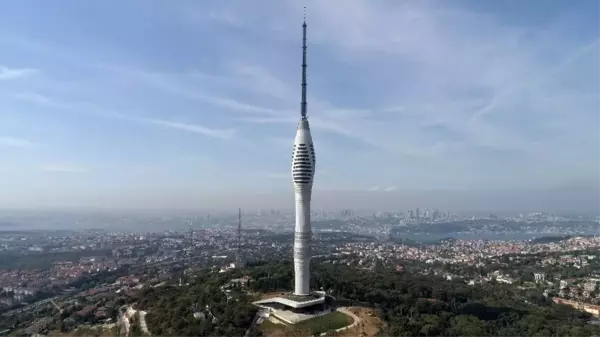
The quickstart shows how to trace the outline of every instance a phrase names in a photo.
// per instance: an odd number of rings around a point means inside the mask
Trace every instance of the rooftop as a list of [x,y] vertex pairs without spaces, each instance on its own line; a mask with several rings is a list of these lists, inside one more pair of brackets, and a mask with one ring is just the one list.
[[258,305],[272,303],[278,303],[295,309],[302,308],[325,303],[325,294],[314,293],[309,295],[304,296],[300,296],[291,294],[287,294],[282,296],[265,299],[254,302],[255,305]]

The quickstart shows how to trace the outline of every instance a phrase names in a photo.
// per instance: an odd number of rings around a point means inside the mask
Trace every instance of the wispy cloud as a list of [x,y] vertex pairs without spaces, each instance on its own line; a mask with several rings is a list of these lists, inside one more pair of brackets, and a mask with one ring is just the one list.
[[397,186],[395,186],[381,187],[377,185],[368,189],[369,191],[374,192],[392,192],[398,190]]
[[145,119],[135,118],[139,121],[146,122],[168,128],[176,129],[194,133],[196,133],[211,137],[216,138],[227,140],[232,139],[236,133],[235,129],[214,129],[205,127],[201,125],[195,124],[190,124],[170,121],[157,119]]
[[[351,1],[341,13],[336,3],[309,1],[310,14],[309,29],[309,56],[313,48],[335,52],[340,60],[348,60],[355,64],[369,63],[370,72],[357,74],[358,78],[378,88],[376,94],[389,102],[389,106],[364,111],[349,118],[337,112],[343,109],[314,97],[309,97],[309,113],[313,127],[354,138],[394,153],[425,157],[461,155],[477,162],[472,149],[506,150],[541,155],[550,148],[538,132],[508,126],[525,108],[532,118],[548,119],[542,113],[557,105],[547,101],[565,88],[540,86],[543,78],[557,75],[556,69],[579,66],[572,60],[590,52],[597,52],[597,43],[570,44],[555,52],[557,57],[547,58],[549,48],[560,45],[560,35],[554,35],[551,28],[543,32],[505,25],[490,13],[478,13],[454,6],[433,7],[427,2],[373,3],[366,1]],[[239,5],[227,7],[227,11],[250,29],[279,27],[279,23],[290,20],[301,12],[301,4],[287,3],[276,6],[281,15],[275,18],[259,13],[260,9]],[[256,87],[275,90],[287,100],[297,100],[297,91],[285,81],[270,73],[266,64],[237,65],[238,74],[264,80],[256,82]],[[442,141],[425,137],[418,126],[434,122],[441,123],[463,136],[461,144]],[[559,100],[580,107],[580,114],[589,113],[594,106],[583,107],[580,93],[572,92],[568,95],[562,93]],[[244,120],[258,123],[289,123],[287,118],[251,117]],[[297,40],[298,28],[288,26],[283,34],[286,38]],[[405,69],[402,76],[387,80],[386,74],[395,69]],[[322,73],[315,75],[309,70],[309,81],[318,76],[320,81],[331,80]],[[272,31],[275,40],[280,38],[282,31]],[[262,24],[250,18],[257,16],[266,21]],[[473,106],[474,100],[486,103]],[[480,118],[491,113],[495,118]],[[410,71],[411,67],[418,69],[417,73]],[[388,123],[377,121],[383,117]]]
[[37,92],[19,92],[11,95],[14,99],[28,103],[44,107],[55,109],[59,109],[71,111],[78,111],[82,108],[77,104],[72,102],[68,102],[56,100],[47,95],[41,94]]
[[0,137],[0,147],[5,147],[26,148],[30,148],[34,146],[34,145],[31,141],[24,139],[9,137]]
[[89,171],[90,170],[86,167],[78,165],[66,163],[50,163],[42,166],[40,170],[49,172],[72,173],[80,173]]
[[[262,114],[271,115],[277,115],[281,113],[279,110],[245,102],[229,97],[224,93],[215,92],[214,86],[215,82],[219,82],[227,88],[231,88],[240,86],[240,78],[231,76],[217,76],[209,75],[195,71],[180,73],[162,73],[127,67],[113,66],[103,66],[102,68],[110,71],[120,78],[126,78],[129,80],[135,80],[160,90],[166,93],[185,98],[204,102],[219,108],[237,112]],[[260,81],[255,83],[248,83],[245,89],[250,90],[254,87],[261,86]],[[190,78],[203,80],[202,85],[189,80]]]
[[291,179],[291,173],[278,172],[276,173],[267,173],[266,176],[267,178],[272,179]]
[[11,80],[20,78],[27,77],[36,73],[38,71],[37,70],[29,68],[10,68],[2,66],[0,66],[0,80]]
[[209,17],[214,20],[235,26],[239,26],[242,23],[238,17],[237,17],[230,11],[225,10],[221,9],[214,9],[216,10],[211,10],[209,13]]
[[204,135],[210,137],[225,140],[232,140],[236,134],[237,130],[232,128],[225,129],[211,128],[201,124],[177,121],[148,117],[142,117],[129,114],[117,113],[102,108],[94,107],[90,110],[96,115],[107,118],[111,118],[139,124],[153,125],[165,128]]
[[211,137],[226,140],[232,139],[236,135],[236,130],[232,128],[224,129],[211,128],[203,125],[191,123],[186,123],[157,118],[147,118],[113,112],[107,109],[96,105],[60,102],[46,96],[37,93],[27,92],[14,95],[16,98],[51,107],[60,107],[74,112],[92,115],[100,117],[117,119],[142,124],[149,124],[182,131],[200,134]]
[[250,104],[237,101],[233,99],[220,97],[205,97],[204,99],[209,102],[216,106],[225,108],[236,111],[256,113],[264,114],[269,115],[276,115],[281,112],[273,109]]
[[248,90],[267,95],[286,101],[292,96],[297,95],[297,91],[292,91],[286,83],[276,76],[275,76],[266,68],[257,64],[250,64],[246,61],[241,60],[237,60],[230,65],[233,79],[238,83],[240,82],[244,83]]
[[[337,106],[312,95],[309,98],[311,127],[358,140],[366,144],[398,154],[421,157],[430,157],[438,154],[439,143],[427,145],[420,144],[416,141],[419,136],[418,123],[413,123],[408,130],[406,123],[402,122],[397,114],[423,117],[428,118],[420,111],[415,113],[415,107],[409,107],[398,105],[373,109],[355,109]],[[264,66],[236,61],[232,65],[233,74],[228,75],[230,83],[243,83],[247,78],[251,79],[246,89],[250,91],[273,94],[277,98],[290,102],[297,100],[298,93],[286,81],[272,73]],[[239,112],[251,112],[259,114],[235,118],[244,122],[261,124],[284,123],[297,123],[297,118],[294,111],[277,109],[266,106],[259,106],[241,101],[214,97],[209,98],[201,97],[215,106]],[[377,120],[381,116],[397,123],[401,133],[391,127],[394,123],[383,123]],[[169,91],[175,86],[180,86],[175,83],[168,84]],[[187,88],[178,94],[186,95]],[[194,92],[194,97],[199,98],[198,93]],[[416,139],[410,139],[414,134]],[[398,139],[406,138],[408,141]]]
[[46,96],[37,93],[31,92],[26,92],[22,93],[15,94],[15,98],[22,100],[45,105],[50,105],[54,103],[51,99]]
[[[431,150],[426,151],[422,148],[397,141],[397,135],[394,129],[388,129],[389,126],[373,120],[372,117],[375,112],[390,112],[387,108],[376,110],[361,110],[341,108],[313,97],[309,104],[313,113],[309,113],[309,120],[312,128],[317,129],[350,138],[380,149],[386,150],[393,154],[413,157],[418,156],[422,157],[431,155]],[[285,115],[273,116],[248,116],[238,118],[238,120],[250,123],[265,124],[283,123],[294,124],[298,122],[298,117],[288,112],[287,117]],[[288,100],[293,101],[295,96],[289,95]],[[291,92],[291,90],[281,89],[285,92]]]
[[[49,136],[69,134],[70,139],[81,138],[104,154],[108,142],[100,138],[110,134],[111,140],[140,155],[162,137],[169,141],[169,133],[182,132],[228,141],[218,142],[219,153],[208,153],[217,162],[237,161],[234,169],[243,167],[257,176],[251,183],[259,184],[259,179],[290,178],[285,172],[294,128],[299,119],[302,5],[309,8],[308,33],[308,113],[320,162],[316,175],[322,175],[321,167],[336,173],[321,182],[366,191],[374,181],[382,195],[397,189],[460,186],[542,184],[584,174],[597,175],[598,151],[598,32],[563,20],[563,14],[517,23],[502,6],[483,6],[473,10],[464,1],[435,4],[426,1],[400,2],[348,1],[341,12],[338,3],[309,0],[304,3],[270,0],[257,4],[239,0],[225,2],[183,4],[187,12],[174,5],[157,11],[140,11],[135,25],[117,20],[109,27],[102,27],[108,36],[122,34],[126,39],[107,39],[85,48],[78,44],[60,45],[50,38],[41,43],[48,48],[24,48],[14,45],[24,56],[45,54],[35,62],[41,73],[26,81],[0,81],[0,96],[7,97],[13,125],[28,127],[16,135],[39,131]],[[158,43],[134,27],[143,27],[150,22],[166,22]],[[15,78],[33,75],[34,71],[0,68],[0,77]],[[201,144],[186,144],[181,136],[177,144],[181,152],[198,152]],[[125,129],[135,125],[141,141],[128,144]],[[56,151],[80,151],[79,146],[67,146]],[[88,132],[97,117],[99,132]],[[56,26],[55,36],[64,36],[63,26]],[[48,118],[45,113],[63,113],[59,119]],[[189,43],[188,36],[202,40],[203,44]],[[185,50],[179,54],[164,53],[160,50]],[[135,50],[122,41],[136,41]],[[255,148],[259,156],[241,148]],[[52,82],[65,84],[62,88],[51,86]],[[68,91],[69,84],[82,90]],[[90,32],[78,32],[83,40]],[[113,121],[121,123],[112,131]],[[61,135],[55,144],[63,145]],[[107,56],[95,59],[94,54]]]

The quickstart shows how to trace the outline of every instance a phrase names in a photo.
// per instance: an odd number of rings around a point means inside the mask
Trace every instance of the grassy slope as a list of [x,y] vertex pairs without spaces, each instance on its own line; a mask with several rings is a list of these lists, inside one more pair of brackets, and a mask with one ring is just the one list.
[[284,330],[292,335],[296,331],[301,331],[306,332],[312,335],[334,330],[340,328],[347,326],[353,323],[353,318],[341,312],[336,311],[331,313],[301,322],[292,326],[272,323],[268,321],[266,321],[261,324],[261,328],[265,331],[267,335],[272,335],[267,332],[277,330]]

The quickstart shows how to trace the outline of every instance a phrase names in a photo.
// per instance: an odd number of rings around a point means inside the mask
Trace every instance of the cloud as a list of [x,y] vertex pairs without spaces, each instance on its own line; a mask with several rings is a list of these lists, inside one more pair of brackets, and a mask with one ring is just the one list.
[[[427,150],[405,143],[397,141],[397,136],[393,129],[388,129],[389,125],[387,126],[377,121],[371,119],[373,113],[382,112],[388,112],[387,109],[382,109],[375,112],[366,110],[345,109],[336,107],[328,103],[315,99],[315,103],[308,102],[315,114],[309,114],[309,119],[311,128],[325,131],[334,134],[343,136],[380,149],[388,151],[391,154],[414,157],[426,157],[432,155],[432,149]],[[236,119],[247,123],[268,124],[275,124],[279,123],[292,124],[298,123],[299,118],[292,115],[290,117],[266,116],[253,116],[243,117]]]
[[[240,86],[239,78],[231,76],[217,76],[195,71],[179,73],[168,73],[151,71],[129,67],[113,66],[102,66],[102,68],[115,74],[120,78],[137,81],[155,88],[169,94],[185,98],[204,102],[230,111],[271,115],[277,115],[281,113],[279,110],[248,103],[237,100],[227,96],[227,93],[217,93],[213,87],[217,83],[229,89]],[[250,89],[255,86],[260,86],[261,81],[254,83],[246,83],[245,89]],[[200,85],[196,82],[190,81],[189,78],[202,80]]]
[[9,68],[2,66],[0,66],[0,80],[10,80],[22,78],[27,77],[37,72],[37,70],[29,68]]
[[[497,8],[472,9],[455,2],[435,6],[430,2],[378,2],[351,0],[340,12],[338,3],[307,0],[309,10],[308,29],[308,91],[309,117],[321,165],[338,173],[325,183],[367,191],[370,177],[377,176],[378,190],[456,186],[541,184],[569,178],[598,167],[598,119],[597,34],[564,22],[559,15],[521,24]],[[186,49],[178,55],[156,52],[156,44],[148,45],[136,28],[125,32],[142,55],[118,39],[102,47],[112,47],[109,60],[120,66],[97,67],[89,65],[64,74],[65,78],[78,79],[86,89],[68,96],[71,111],[122,120],[130,123],[198,134],[218,139],[236,139],[221,146],[231,152],[250,142],[265,155],[252,170],[264,178],[272,164],[286,156],[293,140],[293,126],[298,122],[300,93],[300,50],[302,6],[296,2],[267,0],[259,5],[234,0],[226,3],[197,4],[189,20],[197,20],[202,29],[187,22],[180,24],[181,11],[152,11],[135,19],[170,21],[160,36],[197,36],[203,44],[188,44],[179,39],[161,39],[160,50]],[[51,106],[60,95],[54,95],[51,86],[39,87],[28,82],[24,89],[10,84],[12,90],[40,92],[22,95],[19,99]],[[50,58],[49,71],[35,77],[35,82],[51,73],[61,77],[59,56],[70,52],[62,48]],[[93,112],[70,101],[95,102],[106,106]],[[97,64],[92,51],[79,51],[84,63]],[[64,124],[68,127],[82,121],[78,120]]]
[[271,124],[288,123],[292,124],[293,123],[297,123],[299,119],[300,118],[288,117],[239,117],[241,118],[236,118],[236,120],[250,123],[265,124]]
[[46,96],[36,93],[30,92],[27,92],[23,93],[19,93],[15,95],[15,98],[22,100],[45,105],[49,105],[54,104],[52,100]]
[[287,172],[289,173],[277,172],[279,173],[267,173],[266,176],[267,178],[272,179],[291,179],[291,173]]
[[239,112],[247,112],[263,114],[270,115],[276,115],[280,113],[280,112],[274,109],[267,108],[250,104],[237,101],[229,98],[217,97],[205,97],[204,100],[216,106]]
[[[438,121],[436,116],[428,116],[421,111],[414,112],[421,107],[399,105],[370,109],[356,109],[340,107],[312,95],[309,99],[309,116],[312,127],[318,129],[354,139],[375,147],[386,150],[393,154],[415,157],[432,157],[440,154],[440,142],[429,144],[419,144],[418,138],[422,138],[418,126],[424,122],[413,123],[409,125],[401,121],[403,114],[410,117],[419,116],[424,121],[430,120],[445,124],[447,120]],[[249,77],[253,79],[252,84],[247,90],[268,93],[278,92],[274,96],[288,102],[297,100],[298,93],[284,80],[276,76],[265,67],[260,65],[238,62],[233,65],[234,72],[241,78]],[[294,111],[276,109],[265,107],[258,107],[237,101],[233,104],[213,99],[213,104],[239,111],[248,111],[261,113],[266,116],[245,116],[236,119],[244,122],[261,124],[280,123],[297,123],[297,119],[294,115]],[[468,133],[463,126],[452,121],[451,127],[457,132]],[[383,123],[377,120],[382,117],[389,119],[391,123]],[[439,110],[452,106],[440,103]],[[458,111],[466,107],[458,106],[453,110]],[[397,121],[397,130],[391,126]],[[516,141],[519,137],[511,137]]]
[[376,192],[393,192],[398,190],[399,189],[395,186],[390,186],[383,188],[377,185],[372,187],[367,191]]
[[226,23],[226,24],[234,26],[238,26],[242,23],[232,12],[224,10],[211,10],[209,13],[209,17],[213,20],[220,22]]
[[222,129],[213,128],[194,123],[187,123],[157,118],[135,116],[130,114],[116,113],[106,109],[94,106],[88,107],[87,111],[100,117],[110,118],[141,124],[153,125],[165,128],[200,134],[206,136],[224,140],[232,140],[236,134],[237,130],[232,128]]
[[297,95],[297,91],[292,91],[286,83],[276,76],[275,76],[266,68],[257,64],[251,64],[243,60],[238,60],[233,62],[230,66],[235,82],[242,81],[250,91],[268,95],[287,102],[291,96]]
[[596,39],[590,43],[582,46],[565,56],[556,65],[542,73],[537,74],[537,76],[529,77],[524,77],[516,79],[514,83],[509,83],[498,89],[494,96],[481,108],[472,113],[469,119],[469,125],[473,125],[482,118],[489,114],[502,108],[502,105],[519,95],[520,93],[542,85],[550,80],[561,71],[571,65],[574,61],[597,48],[600,40]]
[[[495,13],[478,12],[452,5],[434,6],[427,2],[375,3],[357,0],[349,2],[342,12],[336,2],[309,1],[309,60],[314,50],[340,61],[316,74],[309,67],[309,113],[312,125],[316,128],[353,138],[396,154],[433,159],[461,155],[463,160],[478,161],[476,152],[484,149],[520,152],[544,157],[552,148],[540,132],[534,132],[516,121],[525,111],[531,119],[548,120],[544,113],[557,104],[548,102],[548,97],[555,97],[567,105],[577,106],[580,115],[591,112],[596,106],[582,103],[581,94],[575,91],[565,94],[566,87],[550,87],[543,83],[550,77],[561,75],[555,70],[568,68],[585,69],[572,60],[598,50],[597,42],[565,41],[553,26],[543,31],[505,24]],[[279,41],[283,37],[291,43],[298,41],[300,29],[288,23],[300,20],[302,5],[292,2],[274,5],[281,14],[276,17],[260,12],[265,10],[238,3],[225,9],[237,18],[236,24],[255,31],[287,26],[284,30],[270,30],[272,41]],[[316,89],[311,79],[317,78],[318,82],[330,81],[341,70],[339,65],[348,67],[348,71],[359,69],[353,78],[370,86],[360,96],[377,96],[389,104],[364,110],[347,109],[355,114],[351,117],[338,112],[353,105],[341,107],[320,99],[335,90]],[[277,91],[276,96],[291,101],[298,99],[297,89],[279,76],[274,76],[268,63],[256,64],[247,61],[234,67],[239,75],[252,77],[257,80],[252,90]],[[419,125],[438,122],[463,138],[460,142],[435,139],[422,133]],[[250,117],[243,120],[258,123],[290,123],[286,117]],[[568,121],[567,114],[552,116],[557,120]],[[351,95],[346,94],[345,101],[355,101]],[[300,69],[296,69],[291,78],[297,78]],[[547,57],[549,50],[553,50],[553,57]],[[479,118],[493,114],[494,118]]]
[[236,133],[235,129],[213,129],[209,128],[196,124],[189,124],[169,121],[165,120],[157,119],[138,119],[143,122],[147,122],[152,124],[162,126],[167,128],[171,128],[204,135],[215,138],[226,140],[232,139]]
[[224,140],[228,140],[233,139],[236,133],[236,129],[219,129],[207,127],[203,125],[168,120],[156,118],[141,117],[119,113],[115,113],[105,109],[96,107],[91,107],[88,111],[97,116],[107,118],[111,118],[140,124],[153,125],[165,128],[199,134],[206,136]]
[[34,145],[31,141],[24,139],[9,137],[0,137],[0,147],[5,147],[26,148],[30,148],[34,146]]
[[89,169],[85,167],[72,164],[64,163],[49,163],[49,164],[42,165],[41,170],[49,172],[72,173],[80,173],[89,171]]
[[150,124],[172,129],[182,130],[188,132],[200,134],[211,137],[226,140],[232,139],[236,133],[236,129],[216,129],[197,124],[184,123],[157,118],[150,118],[138,117],[121,113],[114,113],[105,108],[89,104],[84,104],[60,102],[41,94],[27,92],[15,95],[16,98],[51,107],[59,107],[74,112],[92,115],[107,118],[111,118],[133,122],[140,124]]

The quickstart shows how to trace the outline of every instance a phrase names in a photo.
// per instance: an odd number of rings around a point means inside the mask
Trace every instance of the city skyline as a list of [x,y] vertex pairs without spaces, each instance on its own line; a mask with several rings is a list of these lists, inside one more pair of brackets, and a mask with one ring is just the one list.
[[0,208],[189,208],[284,207],[292,202],[289,180],[289,135],[297,122],[298,73],[297,19],[306,4],[314,33],[309,46],[312,52],[310,109],[313,136],[318,139],[320,159],[313,199],[315,207],[416,208],[419,204],[448,209],[523,210],[598,210],[600,168],[598,2],[547,1],[543,8],[527,2],[483,3],[474,1],[432,2],[345,2],[346,10],[330,2],[269,1],[251,5],[243,2],[156,2],[151,6],[139,0],[120,3],[117,12],[111,3],[83,4],[72,2],[61,8],[45,3],[23,1],[2,6],[5,19],[0,22],[0,156]]

